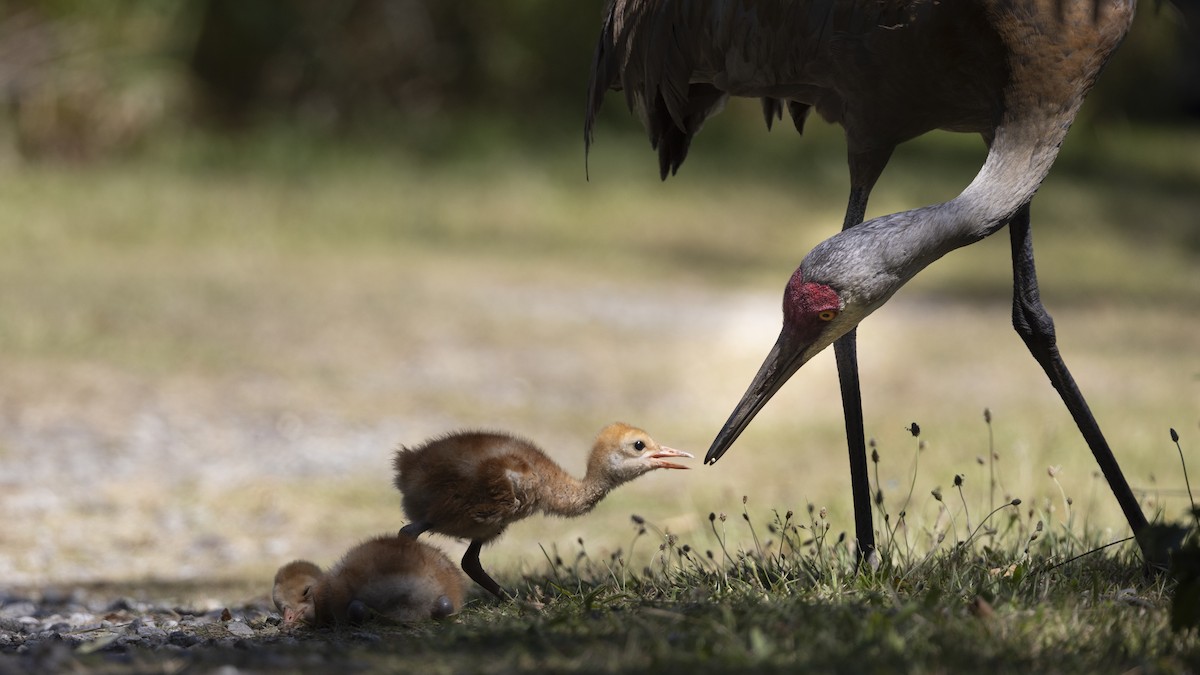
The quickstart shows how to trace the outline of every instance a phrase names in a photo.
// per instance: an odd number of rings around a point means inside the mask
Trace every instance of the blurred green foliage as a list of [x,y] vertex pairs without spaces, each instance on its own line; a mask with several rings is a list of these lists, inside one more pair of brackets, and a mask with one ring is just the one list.
[[[420,130],[422,121],[454,115],[473,120],[500,119],[505,126],[531,130],[581,117],[584,87],[604,0],[166,0],[99,2],[92,0],[0,0],[0,88],[6,99],[8,134],[23,157],[89,158],[132,149],[161,128],[199,123],[225,132],[281,122],[327,131],[390,127],[377,122],[400,116]],[[1089,120],[1131,118],[1160,121],[1200,114],[1200,47],[1186,25],[1200,25],[1194,3],[1182,0],[1177,4],[1142,3],[1137,26],[1104,75],[1086,114]]]
[[590,53],[591,34],[598,30],[601,2],[552,2],[545,0],[487,1],[389,0],[240,2],[236,0],[198,0],[195,18],[197,35],[189,66],[206,85],[206,93],[234,118],[250,113],[313,115],[341,123],[381,112],[401,111],[420,114],[476,110],[515,116],[580,109]]

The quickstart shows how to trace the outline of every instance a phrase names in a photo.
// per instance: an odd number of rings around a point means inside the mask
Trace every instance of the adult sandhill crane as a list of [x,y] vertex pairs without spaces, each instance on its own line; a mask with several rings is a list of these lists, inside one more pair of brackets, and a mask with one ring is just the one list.
[[539,512],[566,517],[576,517],[590,512],[612,489],[656,469],[688,469],[668,459],[693,457],[689,453],[657,444],[644,430],[619,422],[604,426],[594,440],[583,480],[572,477],[532,442],[501,432],[456,432],[411,448],[400,448],[394,456],[395,486],[401,492],[403,509],[412,522],[400,529],[400,537],[418,537],[426,531],[472,540],[460,564],[469,577],[496,597],[505,599],[501,587],[483,570],[478,556],[483,545],[499,537],[510,524]]
[[[762,97],[768,124],[787,107],[799,131],[810,109],[844,127],[852,186],[842,231],[818,245],[805,257],[786,285],[780,337],[708,452],[705,463],[717,461],[782,384],[819,351],[834,343],[845,413],[859,553],[873,556],[874,540],[854,337],[857,325],[928,264],[955,249],[977,241],[1009,224],[1014,272],[1013,325],[1060,394],[1096,458],[1135,534],[1140,533],[1147,522],[1094,418],[1057,349],[1053,323],[1038,295],[1028,204],[1050,168],[1088,90],[1132,23],[1135,0],[610,0],[593,61],[584,138],[590,148],[596,116],[606,90],[619,88],[642,120],[658,153],[662,178],[677,170],[705,119],[719,111],[729,96]],[[862,222],[869,194],[897,144],[935,129],[980,133],[990,148],[983,167],[962,193],[949,201]]]

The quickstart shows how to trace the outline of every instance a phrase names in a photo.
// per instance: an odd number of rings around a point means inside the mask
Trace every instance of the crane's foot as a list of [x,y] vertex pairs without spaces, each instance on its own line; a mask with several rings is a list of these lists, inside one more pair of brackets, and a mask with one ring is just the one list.
[[1143,527],[1135,536],[1147,568],[1150,572],[1160,573],[1169,571],[1172,553],[1181,549],[1191,529],[1177,524],[1154,522]]
[[860,548],[856,550],[855,559],[855,572],[864,571],[868,569],[872,572],[877,571],[880,566],[880,558],[877,550],[873,545],[869,548]]

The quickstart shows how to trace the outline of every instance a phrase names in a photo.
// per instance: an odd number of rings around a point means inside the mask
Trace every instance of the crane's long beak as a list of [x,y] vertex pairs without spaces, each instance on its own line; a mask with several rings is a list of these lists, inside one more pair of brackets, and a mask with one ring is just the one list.
[[690,467],[663,460],[663,458],[675,457],[690,458],[695,458],[691,453],[664,446],[659,446],[657,450],[646,456],[652,468],[675,469],[689,469]]
[[797,347],[794,340],[782,331],[780,336],[768,355],[740,401],[713,442],[705,458],[705,464],[714,464],[726,452],[765,404],[800,367],[806,360],[805,355],[808,350],[804,347]]

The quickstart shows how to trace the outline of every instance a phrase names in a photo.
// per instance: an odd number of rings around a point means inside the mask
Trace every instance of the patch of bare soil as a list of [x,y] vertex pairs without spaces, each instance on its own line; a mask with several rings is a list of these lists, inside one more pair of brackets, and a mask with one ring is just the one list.
[[244,585],[142,584],[131,586],[99,584],[67,590],[55,588],[0,593],[0,673],[108,672],[112,673],[177,672],[195,668],[225,672],[243,671],[328,672],[331,657],[337,660],[340,672],[356,669],[354,649],[366,650],[408,628],[391,625],[367,625],[339,630],[286,629],[268,599],[259,595],[240,603],[226,604],[215,597],[248,597]]

